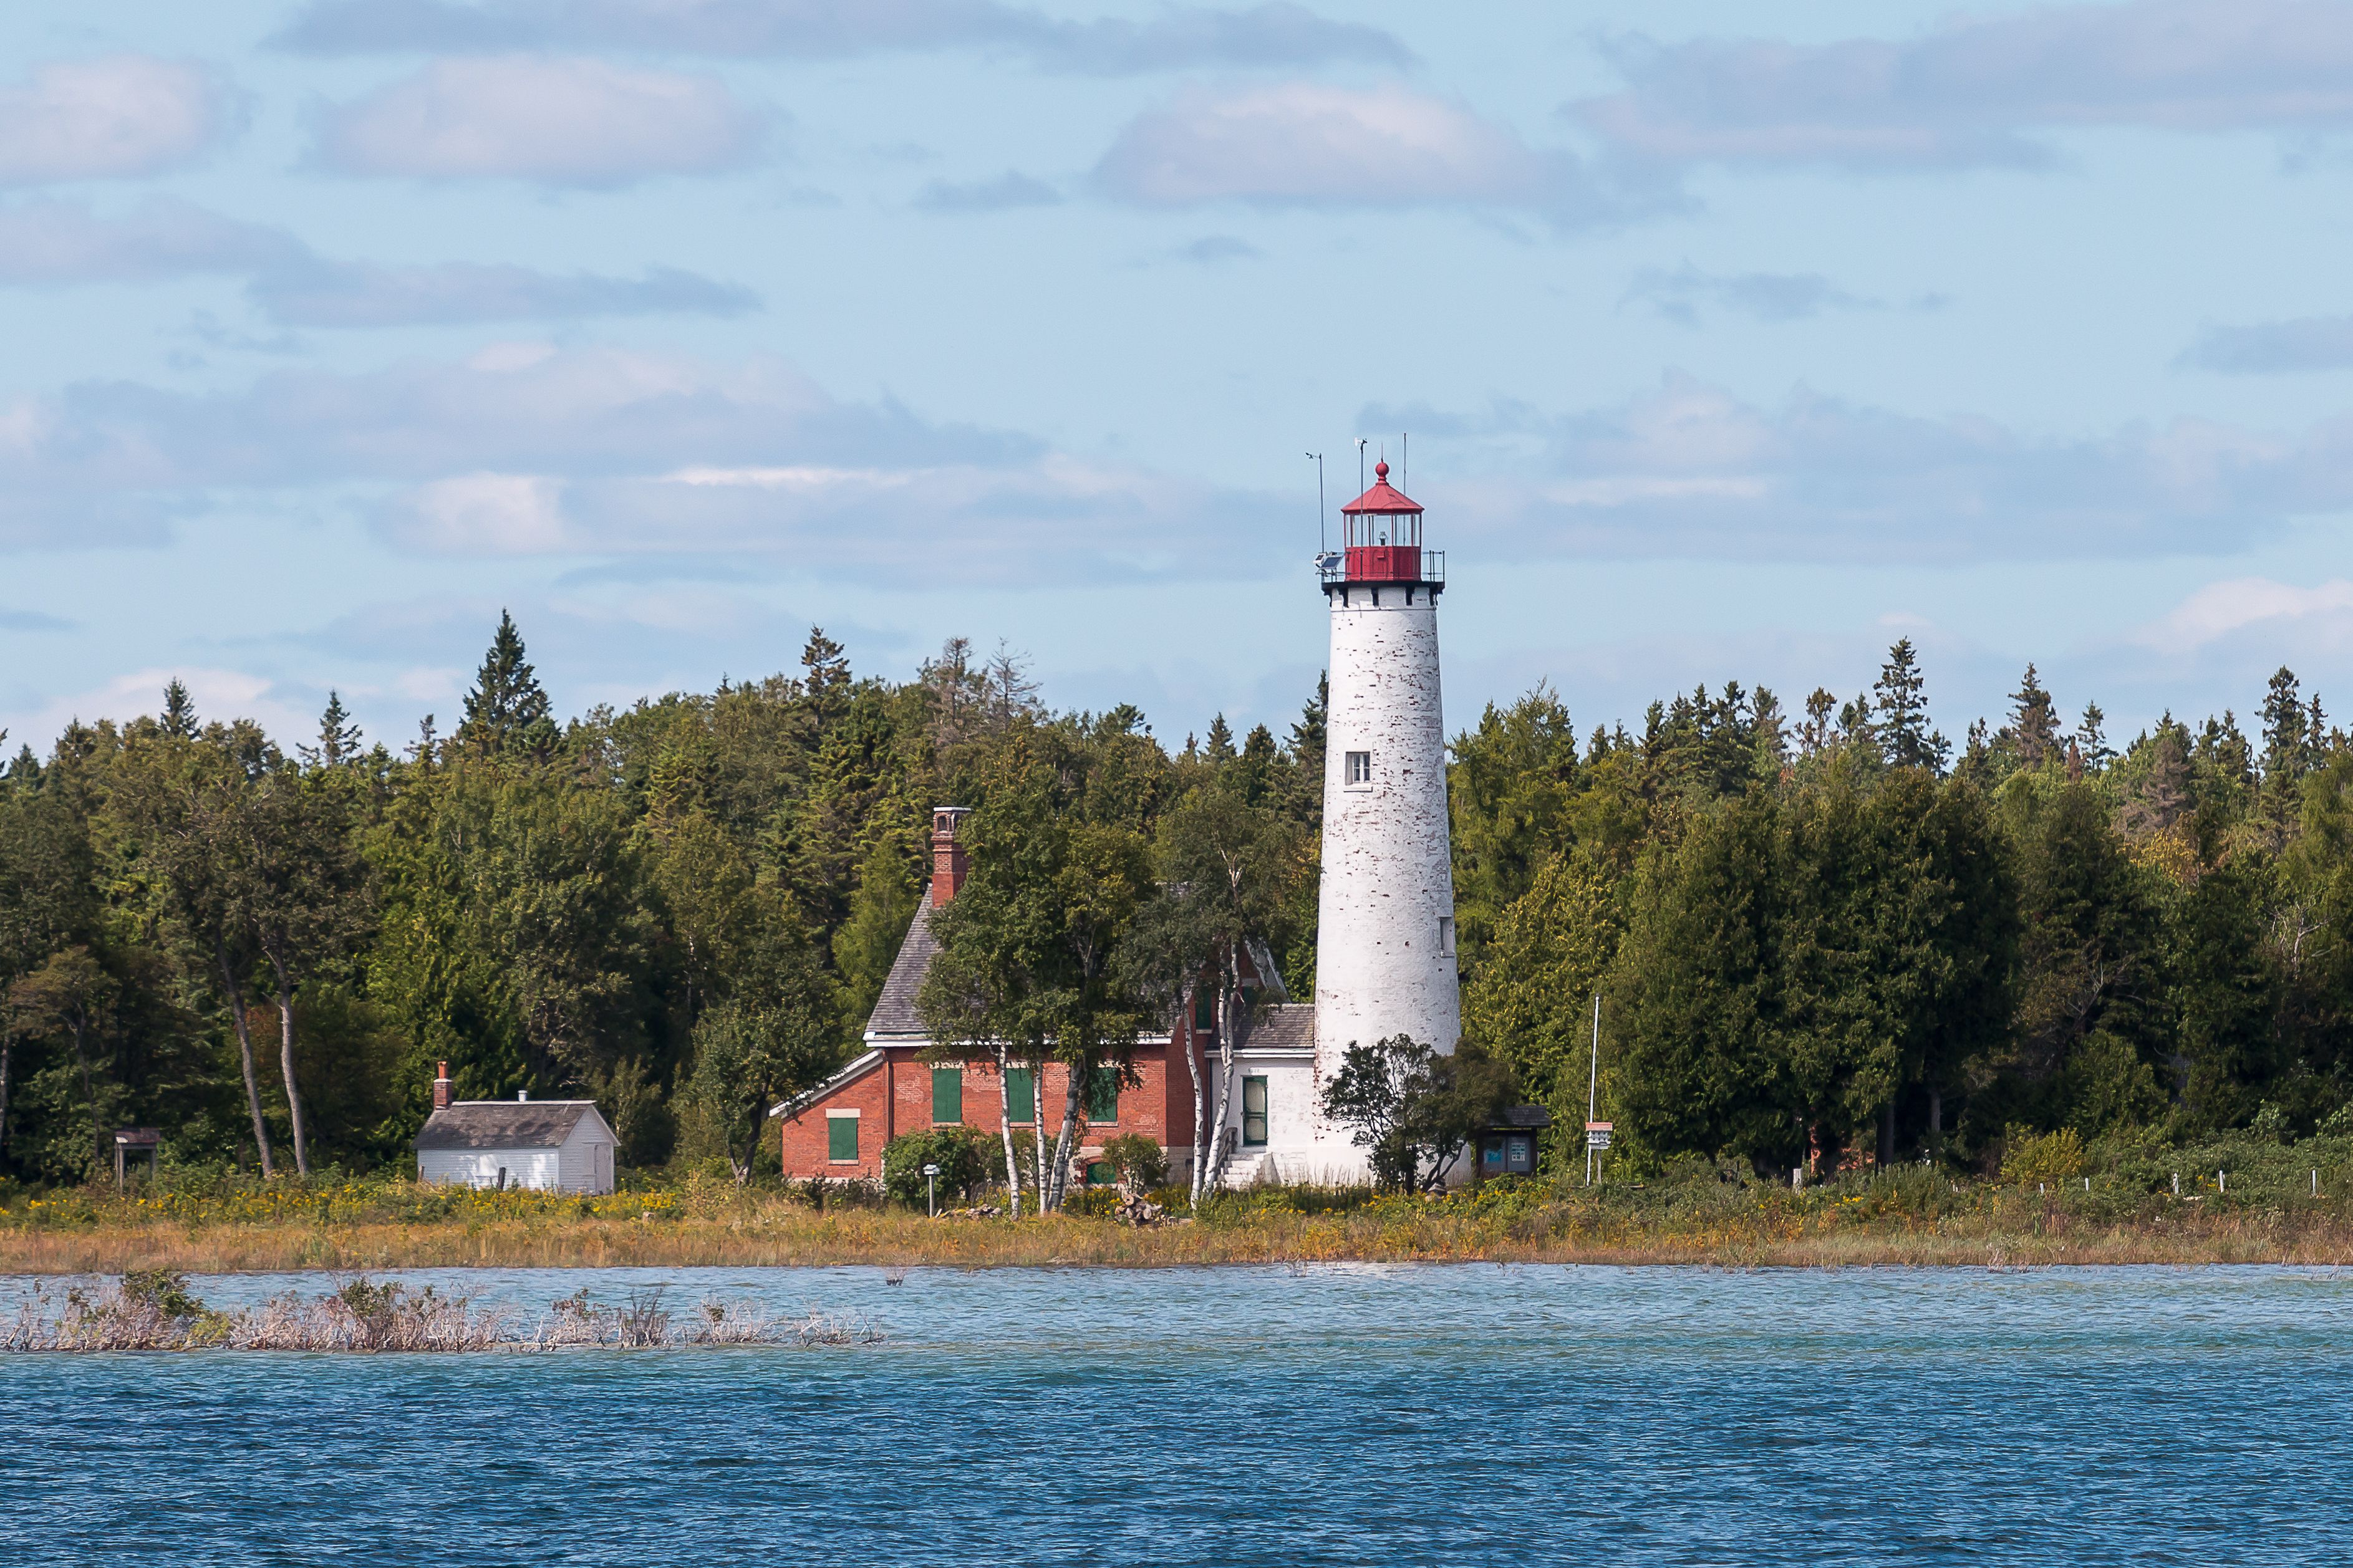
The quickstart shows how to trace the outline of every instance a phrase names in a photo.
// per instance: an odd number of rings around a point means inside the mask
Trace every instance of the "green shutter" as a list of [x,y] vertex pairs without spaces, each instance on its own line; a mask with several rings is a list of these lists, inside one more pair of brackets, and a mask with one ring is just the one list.
[[828,1159],[832,1161],[855,1161],[860,1156],[859,1142],[860,1119],[855,1116],[828,1117]]
[[962,1068],[934,1068],[932,1080],[933,1092],[932,1121],[936,1125],[952,1125],[963,1121]]
[[1035,1080],[1034,1068],[1012,1068],[1006,1073],[1006,1089],[1009,1109],[1009,1120],[1015,1123],[1035,1122]]
[[1118,1100],[1121,1072],[1116,1067],[1103,1066],[1092,1069],[1087,1111],[1090,1123],[1100,1125],[1116,1124],[1118,1118]]
[[1268,1142],[1269,1079],[1264,1077],[1248,1077],[1243,1079],[1242,1143],[1246,1146],[1264,1146]]
[[1198,987],[1195,992],[1193,1026],[1198,1031],[1207,1031],[1214,1028],[1216,1025],[1214,998],[1208,987]]

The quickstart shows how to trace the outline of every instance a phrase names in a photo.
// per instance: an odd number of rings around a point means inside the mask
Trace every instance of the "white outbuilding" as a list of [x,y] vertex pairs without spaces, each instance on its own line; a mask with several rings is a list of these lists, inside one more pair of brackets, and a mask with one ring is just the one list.
[[446,1063],[436,1084],[435,1110],[415,1140],[419,1182],[499,1189],[515,1187],[586,1194],[608,1194],[615,1189],[616,1136],[591,1100],[532,1100],[520,1091],[515,1101],[457,1101],[451,1099]]

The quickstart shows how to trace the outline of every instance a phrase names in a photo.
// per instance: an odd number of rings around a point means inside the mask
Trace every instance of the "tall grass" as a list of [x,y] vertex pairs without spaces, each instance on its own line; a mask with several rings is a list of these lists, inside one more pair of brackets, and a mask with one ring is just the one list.
[[880,1340],[881,1333],[862,1320],[817,1314],[783,1318],[762,1307],[707,1300],[682,1315],[664,1309],[660,1289],[633,1292],[623,1305],[608,1307],[591,1302],[586,1291],[557,1301],[533,1325],[523,1327],[514,1308],[476,1307],[465,1297],[356,1278],[327,1296],[307,1297],[288,1291],[246,1311],[214,1311],[189,1293],[185,1275],[145,1270],[95,1288],[69,1287],[58,1301],[40,1290],[20,1304],[14,1320],[0,1325],[0,1351],[65,1352],[203,1350],[381,1352],[533,1352],[586,1348],[640,1349],[676,1346],[856,1344]]
[[820,1210],[801,1194],[707,1179],[598,1197],[426,1187],[405,1182],[222,1183],[122,1196],[88,1190],[0,1198],[0,1272],[76,1273],[422,1268],[874,1264],[887,1266],[1157,1266],[1355,1259],[1645,1262],[1793,1265],[2353,1261],[2353,1139],[2314,1139],[2296,1145],[2244,1137],[2184,1148],[2127,1140],[2046,1146],[2004,1182],[1915,1165],[1793,1189],[1710,1161],[1685,1160],[1637,1184],[1612,1179],[1597,1187],[1517,1180],[1436,1199],[1327,1188],[1284,1188],[1221,1194],[1187,1214],[1177,1194],[1174,1223],[1142,1229],[1084,1212],[1017,1221],[972,1215],[930,1221],[919,1211],[829,1194]]

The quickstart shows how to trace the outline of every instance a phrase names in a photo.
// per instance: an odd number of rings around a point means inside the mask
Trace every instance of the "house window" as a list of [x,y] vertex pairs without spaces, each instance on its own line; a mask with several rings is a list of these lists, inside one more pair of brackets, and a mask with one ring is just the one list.
[[1118,1100],[1121,1077],[1120,1068],[1111,1066],[1100,1066],[1092,1070],[1086,1116],[1090,1122],[1098,1125],[1116,1124],[1118,1118]]
[[1345,753],[1345,780],[1346,787],[1368,787],[1372,781],[1371,756],[1369,751],[1352,751]]
[[1216,1027],[1215,999],[1209,986],[1196,986],[1194,994],[1193,1027],[1196,1032],[1207,1032]]
[[1008,1120],[1016,1123],[1031,1123],[1036,1120],[1035,1071],[1030,1068],[1011,1068],[1005,1074],[1005,1086]]
[[1261,1147],[1268,1143],[1269,1079],[1261,1075],[1243,1079],[1242,1141],[1245,1147]]
[[860,1154],[860,1118],[858,1112],[828,1113],[828,1160],[835,1163],[856,1162]]
[[1451,956],[1455,951],[1455,919],[1450,916],[1439,918],[1439,946],[1441,955]]
[[963,1121],[962,1068],[934,1068],[932,1078],[932,1121],[936,1125],[953,1125]]

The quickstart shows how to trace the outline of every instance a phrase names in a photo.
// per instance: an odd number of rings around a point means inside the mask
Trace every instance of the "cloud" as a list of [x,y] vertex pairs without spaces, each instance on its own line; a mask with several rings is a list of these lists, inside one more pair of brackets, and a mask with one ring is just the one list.
[[2311,588],[2300,588],[2263,578],[2238,578],[2213,583],[2197,591],[2135,639],[2149,647],[2168,653],[2196,650],[2254,626],[2273,627],[2280,622],[2307,622],[2334,632],[2339,641],[2353,632],[2353,581],[2334,579]]
[[[733,556],[788,571],[896,582],[915,566],[933,577],[1008,583],[1096,577],[1246,573],[1266,545],[1264,498],[1057,453],[1020,433],[925,421],[894,402],[843,403],[775,359],[717,363],[689,357],[521,342],[495,345],[462,362],[419,360],[358,375],[308,369],[272,372],[238,392],[182,393],[122,383],[91,383],[0,411],[0,544],[28,548],[161,541],[173,522],[237,496],[339,495],[358,505],[384,537],[406,548],[446,555]],[[1228,519],[1235,546],[1205,557],[1192,547],[1200,517]]]
[[1810,318],[1831,310],[1873,309],[1879,301],[1854,296],[1819,274],[1754,273],[1725,275],[1705,273],[1687,262],[1673,269],[1647,268],[1637,273],[1620,303],[1641,303],[1666,319],[1695,326],[1703,303],[1771,322],[1782,322]]
[[319,257],[287,231],[230,219],[174,198],[157,196],[114,218],[79,204],[45,199],[0,207],[0,286],[52,287],[219,274],[244,274],[254,302],[278,322],[297,326],[357,328],[659,314],[739,315],[758,308],[758,297],[745,289],[673,268],[657,268],[635,279],[590,274],[552,275],[518,266],[462,263],[390,265],[343,262]]
[[83,204],[43,199],[0,208],[0,284],[49,286],[90,282],[142,281],[209,273],[248,272],[280,264],[301,249],[283,231],[227,218],[175,198],[153,196],[119,218],[101,217]]
[[25,632],[61,631],[73,629],[74,623],[39,612],[0,608],[0,631]]
[[2261,374],[2337,370],[2353,367],[2353,317],[2312,317],[2245,325],[2207,328],[2180,359],[2189,367],[2229,373]]
[[234,97],[223,80],[202,66],[130,53],[81,61],[56,62],[37,68],[22,84],[0,85],[0,184],[15,184],[154,174],[185,164],[208,150],[234,126]]
[[1997,16],[1961,16],[1910,40],[1849,39],[1811,47],[1770,40],[1706,38],[1668,46],[1640,36],[1610,39],[1605,47],[1630,82],[1627,91],[1582,100],[1572,110],[1623,154],[1651,163],[1818,163],[1868,169],[2048,165],[2054,154],[2039,134],[2072,127],[2142,126],[2192,132],[2330,129],[2353,124],[2353,9],[2333,0],[2127,0],[2123,4],[2041,5]]
[[11,721],[10,731],[26,740],[60,734],[70,722],[112,719],[120,724],[136,717],[159,715],[165,689],[174,679],[185,685],[200,720],[244,717],[259,720],[270,733],[281,736],[307,736],[316,732],[316,709],[306,711],[287,702],[274,681],[245,671],[206,666],[166,665],[146,668],[117,677],[94,689],[56,698]]
[[740,102],[716,77],[624,68],[592,59],[503,56],[439,59],[355,102],[325,111],[317,128],[316,157],[326,166],[347,174],[431,179],[512,178],[559,184],[609,187],[662,175],[711,173],[744,166],[759,154],[770,117]]
[[1076,22],[989,0],[315,0],[277,38],[280,47],[312,53],[640,50],[729,58],[844,58],[874,54],[970,50],[1018,55],[1042,69],[1103,75],[1227,67],[1286,68],[1349,61],[1399,67],[1411,63],[1412,54],[1393,35],[1373,26],[1325,20],[1300,5],[1275,2],[1231,11],[1174,6],[1142,23],[1115,17]]
[[1297,81],[1230,91],[1195,89],[1129,123],[1102,159],[1092,175],[1098,188],[1116,198],[1144,205],[1176,207],[1235,201],[1265,207],[1456,205],[1536,211],[1558,223],[1592,222],[1614,214],[1619,205],[1600,192],[1571,153],[1533,150],[1510,131],[1482,119],[1459,103],[1392,86],[1358,90]]
[[915,197],[914,205],[923,210],[947,215],[984,214],[1017,208],[1060,205],[1063,198],[1051,185],[1011,170],[993,180],[961,184],[934,179]]
[[1226,235],[1209,235],[1196,240],[1171,252],[1172,258],[1199,266],[1215,266],[1229,262],[1261,258],[1264,253],[1258,247],[1236,237]]
[[255,300],[278,321],[305,327],[361,328],[670,314],[735,316],[758,309],[759,297],[748,289],[665,267],[634,279],[589,274],[556,276],[517,266],[450,263],[413,266],[385,266],[312,260],[264,273],[250,286]]
[[1426,437],[1416,471],[1479,473],[1456,486],[1451,508],[1466,545],[1524,558],[1587,554],[1623,557],[1947,563],[1971,561],[2131,558],[2236,552],[2282,534],[2296,520],[2353,510],[2353,418],[2337,418],[2285,437],[2189,419],[2088,437],[2036,437],[1976,416],[1925,416],[1857,405],[1799,388],[1776,407],[1751,404],[1680,374],[1622,405],[1543,418],[1509,407],[1487,421],[1462,416],[1442,445],[1433,426],[1392,409],[1366,409],[1365,428],[1409,428]]

